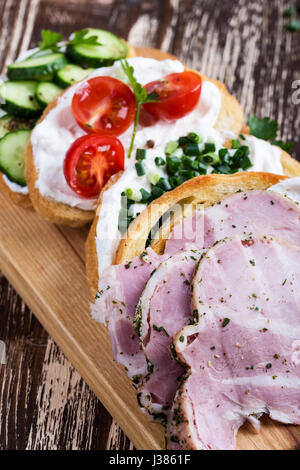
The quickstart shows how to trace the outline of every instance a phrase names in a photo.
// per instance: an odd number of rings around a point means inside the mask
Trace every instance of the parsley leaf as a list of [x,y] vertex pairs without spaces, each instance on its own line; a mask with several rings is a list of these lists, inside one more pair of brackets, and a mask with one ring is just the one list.
[[278,131],[278,124],[274,119],[273,121],[268,118],[259,119],[256,115],[252,115],[249,119],[250,134],[256,137],[267,141],[271,141],[271,144],[279,147],[288,153],[290,153],[292,149],[294,144],[291,142],[285,142],[276,139]]
[[250,134],[255,136],[258,138],[265,140],[275,140],[277,135],[278,127],[278,123],[274,120],[272,121],[267,117],[260,120],[256,115],[252,115],[249,119]]
[[136,99],[136,112],[134,124],[134,128],[129,150],[128,153],[128,158],[130,158],[132,151],[136,134],[139,121],[140,109],[142,104],[157,101],[158,97],[157,93],[153,92],[148,94],[145,88],[138,82],[134,76],[134,69],[128,62],[125,58],[121,63],[122,68],[128,79],[131,86]]
[[94,45],[101,45],[98,41],[98,37],[95,35],[93,35],[86,37],[89,32],[89,30],[88,29],[84,29],[73,33],[75,34],[74,35],[73,39],[68,43],[71,45],[76,45],[80,44],[81,45],[85,44]]
[[39,41],[38,44],[40,50],[50,49],[53,50],[57,50],[57,43],[61,41],[62,39],[62,34],[57,33],[49,30],[42,30],[41,34],[42,38],[42,41]]
[[271,142],[272,144],[279,147],[286,152],[289,153],[292,151],[293,147],[294,144],[291,142],[284,142],[281,140],[276,140]]

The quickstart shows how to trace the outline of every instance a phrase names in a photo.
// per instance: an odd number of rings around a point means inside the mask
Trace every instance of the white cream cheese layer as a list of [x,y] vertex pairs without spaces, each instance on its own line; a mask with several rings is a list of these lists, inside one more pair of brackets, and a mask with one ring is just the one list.
[[300,204],[300,177],[293,177],[295,178],[290,178],[283,181],[269,188],[270,191],[273,191],[278,193],[292,200],[298,204]]
[[21,194],[26,195],[28,195],[28,190],[27,186],[22,186],[9,180],[6,175],[3,174],[3,179],[4,181],[11,191]]
[[[85,133],[77,124],[72,114],[71,105],[74,93],[81,84],[75,84],[58,101],[57,106],[51,110],[44,120],[35,127],[31,137],[34,159],[38,174],[36,185],[42,195],[84,210],[93,210],[96,206],[96,199],[85,199],[77,195],[70,189],[65,180],[62,169],[66,152],[74,141]],[[177,138],[187,132],[200,129],[203,125],[211,129],[216,122],[221,106],[221,93],[215,85],[205,80],[199,104],[193,112],[174,123],[158,123],[154,126],[146,128],[139,128],[134,148],[144,146],[147,140],[151,139],[155,141],[156,153],[169,136],[169,140]],[[136,78],[142,84],[162,78],[168,74],[182,72],[184,68],[181,62],[172,60],[157,61],[157,60],[137,57],[127,60],[134,68]],[[113,66],[97,69],[89,78],[96,76],[111,76],[126,82],[120,63],[116,62]],[[129,147],[132,134],[132,125],[126,132],[119,137],[126,151]],[[133,166],[134,157],[126,160],[126,167]]]

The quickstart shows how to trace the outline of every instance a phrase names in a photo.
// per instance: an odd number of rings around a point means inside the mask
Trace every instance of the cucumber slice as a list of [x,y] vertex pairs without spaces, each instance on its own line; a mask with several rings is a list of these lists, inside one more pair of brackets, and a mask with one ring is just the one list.
[[50,76],[49,75],[63,67],[67,64],[67,60],[64,54],[60,53],[52,53],[39,57],[35,57],[19,62],[17,62],[9,66],[7,74],[9,79],[14,80],[22,80],[40,78],[46,75]]
[[35,98],[36,91],[38,82],[34,81],[5,81],[0,87],[0,97],[4,102],[1,106],[7,113],[23,117],[38,117],[41,113],[41,109]]
[[99,45],[79,44],[75,45],[69,44],[67,47],[66,54],[71,60],[77,64],[90,67],[97,67],[114,64],[114,61],[127,57],[128,52],[128,48],[125,42],[110,32],[98,29],[89,28],[86,37],[93,36],[97,36],[98,38]]
[[50,82],[40,82],[37,87],[36,92],[36,99],[39,104],[44,108],[47,107],[50,102],[57,96],[61,93],[62,89],[56,85]]
[[77,65],[70,65],[72,64],[67,65],[58,71],[55,80],[57,84],[63,88],[67,88],[75,83],[80,81],[89,76],[89,75],[96,69],[92,68],[85,69]]
[[0,119],[0,138],[1,138],[5,135],[10,132],[27,129],[31,129],[33,128],[35,124],[35,120],[28,120],[9,115],[8,114],[3,116]]
[[27,144],[29,140],[31,131],[29,130],[20,130],[15,132],[11,132],[5,135],[0,141],[0,170],[7,176],[9,180],[18,184],[21,186],[26,186],[25,174],[24,171],[25,165],[24,158],[24,154]]

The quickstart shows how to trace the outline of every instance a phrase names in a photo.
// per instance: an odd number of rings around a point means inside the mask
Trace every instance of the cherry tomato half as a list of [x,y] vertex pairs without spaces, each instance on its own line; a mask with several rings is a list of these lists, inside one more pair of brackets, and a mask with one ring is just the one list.
[[64,162],[64,174],[67,182],[73,191],[81,196],[89,198],[97,196],[103,187],[112,175],[124,169],[124,162],[125,152],[122,144],[116,137],[110,136],[103,136],[94,134],[92,135],[86,135],[77,139],[71,146],[66,154]]
[[93,78],[84,82],[74,94],[72,102],[72,112],[77,122],[86,132],[118,136],[127,130],[132,123],[134,119],[136,111],[136,100],[134,94],[128,86],[119,80],[109,77],[102,76]]
[[201,76],[193,72],[186,71],[181,73],[175,73],[167,75],[164,79],[151,82],[145,85],[148,94],[155,92],[158,96],[158,102],[148,103],[143,105],[144,109],[148,114],[152,115],[155,120],[175,120],[183,117],[192,111],[196,106],[199,100],[201,94],[202,82]]

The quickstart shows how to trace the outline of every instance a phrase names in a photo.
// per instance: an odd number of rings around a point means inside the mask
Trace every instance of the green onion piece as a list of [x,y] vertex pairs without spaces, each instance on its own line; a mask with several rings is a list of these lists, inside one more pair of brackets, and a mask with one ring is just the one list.
[[198,162],[194,160],[191,157],[185,156],[182,157],[182,162],[185,167],[189,169],[192,169],[197,170],[198,168]]
[[187,137],[188,137],[189,140],[195,143],[199,143],[203,141],[203,139],[197,134],[193,132],[192,132],[190,133],[189,133]]
[[171,142],[168,142],[165,148],[165,153],[166,155],[170,155],[174,153],[177,149],[178,147],[178,143],[173,141],[169,141]]
[[221,148],[218,153],[219,155],[220,160],[223,160],[228,153],[228,149],[224,148]]
[[181,166],[182,163],[180,158],[179,158],[175,156],[167,156],[166,161],[167,165],[167,169],[168,173],[172,174],[176,173]]
[[135,202],[139,202],[142,200],[142,196],[140,190],[129,188],[128,187],[125,191],[127,198]]
[[204,146],[204,150],[203,150],[202,154],[206,154],[212,152],[216,152],[216,147],[215,143],[211,142],[206,142]]
[[172,188],[168,180],[169,179],[163,178],[161,177],[157,183],[156,186],[164,190],[164,191],[168,191],[172,189]]
[[156,157],[155,160],[156,167],[157,166],[164,166],[166,162],[165,161],[164,159],[160,157]]
[[144,167],[143,163],[139,161],[135,165],[136,171],[138,176],[142,176],[145,175],[146,172]]
[[144,149],[138,148],[136,151],[136,160],[139,161],[144,160],[146,157],[146,149]]
[[202,175],[207,174],[207,165],[203,164],[205,163],[199,162],[198,161],[198,166],[197,171]]
[[160,175],[154,171],[150,171],[147,175],[147,180],[150,184],[155,185],[156,185],[156,184],[160,178]]
[[191,140],[186,136],[182,136],[184,137],[180,137],[178,140],[178,143],[180,147],[181,147],[189,143],[191,143]]
[[220,159],[218,154],[211,152],[206,154],[205,154],[201,156],[203,162],[209,165],[214,165],[218,163],[219,163]]
[[194,176],[193,171],[189,170],[181,170],[177,173],[179,173],[179,177],[180,176],[186,181],[193,178]]
[[232,149],[238,149],[241,145],[240,141],[236,139],[233,139],[232,142]]
[[232,174],[233,172],[229,165],[223,164],[224,165],[220,165],[217,170],[217,173],[226,174]]
[[163,195],[165,191],[161,188],[157,186],[154,186],[152,189],[151,195],[153,199],[156,199]]
[[148,191],[143,188],[142,189],[141,187],[140,192],[142,196],[142,198],[141,202],[146,202],[150,199],[151,195]]
[[191,156],[197,156],[201,154],[198,143],[190,142],[183,146],[184,152],[186,155]]
[[240,163],[240,168],[241,168],[246,171],[247,170],[253,166],[253,165],[249,157],[250,156],[245,155],[245,156],[241,158]]

